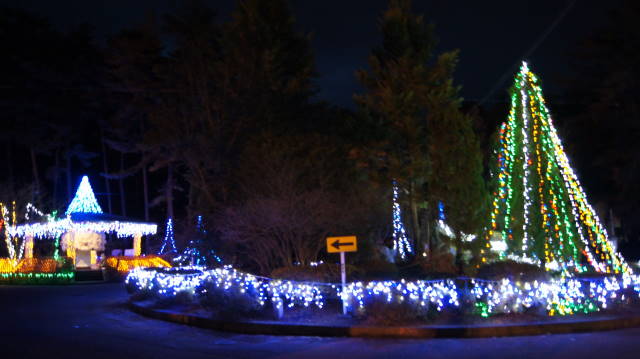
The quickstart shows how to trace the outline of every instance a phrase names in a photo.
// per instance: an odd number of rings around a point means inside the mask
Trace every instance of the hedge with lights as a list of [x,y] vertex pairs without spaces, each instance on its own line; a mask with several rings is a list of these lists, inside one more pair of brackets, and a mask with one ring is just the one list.
[[628,274],[591,279],[565,277],[546,281],[534,281],[524,282],[505,279],[497,281],[464,278],[435,280],[350,282],[342,293],[340,284],[301,282],[271,279],[242,272],[229,267],[208,270],[198,267],[175,267],[177,268],[144,269],[140,268],[132,270],[126,278],[126,284],[129,291],[135,294],[144,293],[160,299],[174,298],[180,296],[192,298],[199,303],[209,290],[226,291],[235,296],[244,295],[248,301],[262,307],[268,304],[279,310],[295,307],[305,308],[312,307],[322,309],[330,301],[338,302],[344,299],[352,315],[366,311],[372,303],[405,304],[420,309],[430,309],[437,312],[447,309],[453,309],[486,317],[501,313],[520,313],[534,310],[552,316],[594,312],[640,299],[640,276]]

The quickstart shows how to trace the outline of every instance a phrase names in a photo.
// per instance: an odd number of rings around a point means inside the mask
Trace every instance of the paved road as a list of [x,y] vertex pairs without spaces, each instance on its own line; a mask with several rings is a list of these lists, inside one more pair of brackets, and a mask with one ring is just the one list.
[[130,312],[125,306],[126,294],[119,283],[52,287],[18,287],[0,286],[0,358],[82,358],[86,359],[101,358],[161,358],[165,359],[184,358],[318,358],[327,359],[350,358],[448,358],[541,358],[545,359],[560,358],[640,358],[640,328],[607,332],[567,335],[477,339],[382,340],[349,338],[286,337],[239,335],[201,329],[149,319]]

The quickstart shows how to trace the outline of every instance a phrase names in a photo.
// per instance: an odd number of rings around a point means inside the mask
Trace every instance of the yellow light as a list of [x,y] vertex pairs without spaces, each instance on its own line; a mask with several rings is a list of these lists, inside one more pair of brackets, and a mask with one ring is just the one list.
[[66,256],[70,258],[75,262],[75,247],[71,245],[68,245],[66,251]]
[[142,267],[171,267],[171,265],[161,257],[157,256],[131,257],[120,256],[118,257],[111,257],[107,258],[106,263],[107,267],[114,269],[121,273],[125,273],[135,268]]
[[24,257],[27,258],[33,258],[33,254],[34,242],[33,237],[29,237],[24,241],[26,241],[24,251]]
[[55,273],[57,266],[57,261],[52,258],[24,258],[16,267],[14,272],[21,273]]
[[13,273],[15,270],[15,261],[9,258],[0,258],[0,273]]
[[137,235],[134,235],[133,243],[134,255],[135,257],[139,257],[141,254],[141,235],[139,234],[135,234]]

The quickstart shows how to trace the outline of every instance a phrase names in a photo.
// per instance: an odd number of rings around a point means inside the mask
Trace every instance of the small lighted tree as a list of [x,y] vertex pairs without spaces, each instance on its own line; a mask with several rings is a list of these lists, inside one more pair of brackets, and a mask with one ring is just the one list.
[[176,247],[174,235],[172,218],[168,218],[166,224],[165,235],[160,249],[158,254],[161,255],[168,253],[177,253],[177,249]]
[[396,255],[400,257],[400,259],[405,260],[409,254],[413,253],[413,250],[407,236],[404,225],[402,221],[402,215],[399,200],[399,190],[395,181],[393,181],[393,249]]
[[74,197],[69,205],[65,214],[68,215],[72,213],[103,213],[102,209],[98,203],[90,184],[87,176],[83,176],[80,184],[78,188]]

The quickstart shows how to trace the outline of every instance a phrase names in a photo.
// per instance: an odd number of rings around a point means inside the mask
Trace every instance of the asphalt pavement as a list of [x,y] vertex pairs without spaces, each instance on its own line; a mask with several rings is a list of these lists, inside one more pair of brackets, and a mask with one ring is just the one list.
[[164,359],[183,358],[298,358],[347,359],[366,358],[515,358],[519,359],[532,358],[552,359],[557,358],[640,358],[640,328],[592,333],[475,339],[377,339],[242,335],[219,332],[150,319],[130,312],[126,305],[127,295],[122,284],[86,284],[66,286],[0,286],[0,358],[62,358],[66,359],[77,358],[89,359],[100,358],[118,359],[123,358],[160,358]]

